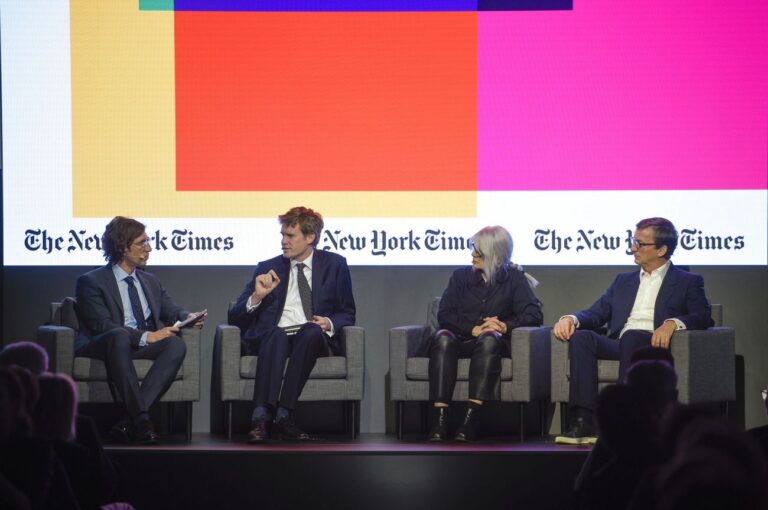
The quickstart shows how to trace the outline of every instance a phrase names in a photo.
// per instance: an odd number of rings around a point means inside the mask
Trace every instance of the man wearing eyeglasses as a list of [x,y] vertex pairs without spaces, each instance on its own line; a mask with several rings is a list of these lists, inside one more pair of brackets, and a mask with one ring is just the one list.
[[[598,390],[597,359],[619,360],[619,380],[623,381],[631,356],[638,348],[649,345],[668,349],[675,331],[682,329],[705,329],[712,325],[710,305],[705,295],[703,277],[674,267],[670,261],[678,242],[678,234],[672,222],[663,218],[649,218],[640,221],[636,226],[631,251],[640,270],[619,274],[605,293],[587,310],[564,316],[554,325],[553,334],[561,341],[569,342],[570,373],[569,414],[573,418],[571,427],[565,435],[556,438],[556,443],[569,444],[594,443],[596,438],[592,417]],[[596,332],[606,325],[607,334]]]
[[[77,307],[80,331],[75,343],[75,355],[104,360],[109,379],[121,397],[128,418],[113,426],[111,433],[114,439],[124,442],[133,441],[142,444],[155,444],[158,439],[148,415],[149,409],[169,387],[178,372],[186,353],[186,344],[177,334],[180,329],[172,325],[177,321],[182,321],[194,315],[175,303],[162,286],[157,277],[144,271],[151,249],[144,225],[136,220],[119,216],[110,221],[102,237],[102,249],[109,264],[78,277],[76,287]],[[140,384],[133,362],[136,358],[155,360],[152,366]],[[203,326],[204,315],[194,326],[199,328]]]

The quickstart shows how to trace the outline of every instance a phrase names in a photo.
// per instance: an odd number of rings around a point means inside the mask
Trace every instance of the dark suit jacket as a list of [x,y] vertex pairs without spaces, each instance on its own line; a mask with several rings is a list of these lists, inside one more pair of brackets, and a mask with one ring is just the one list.
[[[93,270],[79,277],[76,286],[76,292],[80,332],[75,344],[76,349],[86,345],[93,338],[115,328],[122,327],[129,331],[132,344],[137,348],[143,332],[142,331],[124,326],[124,309],[111,263],[103,267]],[[135,274],[141,284],[157,329],[184,319],[188,316],[189,312],[175,303],[162,286],[156,276],[143,270],[137,270]]]
[[[241,338],[245,341],[260,339],[279,323],[286,300],[291,259],[281,256],[276,257],[259,263],[236,303],[229,313],[229,323],[239,327],[241,331]],[[316,249],[313,256],[312,271],[312,294],[313,314],[330,318],[337,336],[345,326],[354,325],[356,309],[352,291],[350,274],[345,258],[337,254]],[[258,308],[249,314],[246,309],[246,304],[249,297],[254,292],[256,276],[270,271],[274,270],[280,279],[280,284],[264,298]]]
[[[654,318],[654,328],[658,328],[666,319],[676,318],[683,322],[687,329],[705,329],[712,325],[710,306],[705,294],[703,278],[699,275],[687,272],[670,265],[659,290],[655,305]],[[589,309],[575,314],[579,322],[579,329],[596,330],[608,323],[608,337],[617,338],[628,319],[634,304],[640,281],[640,270],[619,274],[608,289]]]
[[496,316],[505,323],[510,331],[515,327],[528,326],[542,326],[543,316],[540,305],[522,271],[507,266],[501,269],[498,279],[491,288],[487,288],[480,272],[468,267],[458,269],[454,272],[442,297],[438,314],[438,321],[440,328],[446,329],[463,338],[471,338],[473,327],[482,324],[485,317]]

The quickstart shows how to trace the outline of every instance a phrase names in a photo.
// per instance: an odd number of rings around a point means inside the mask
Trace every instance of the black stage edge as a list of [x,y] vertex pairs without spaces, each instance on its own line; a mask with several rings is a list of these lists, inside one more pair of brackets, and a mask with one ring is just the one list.
[[171,442],[152,447],[107,447],[109,454],[118,463],[122,473],[120,500],[130,502],[137,510],[183,508],[352,509],[564,509],[568,506],[574,479],[589,450],[585,448],[554,445],[551,439],[521,443],[495,442],[491,439],[468,445],[449,443],[436,445],[419,441],[399,441],[389,436],[364,434],[356,441],[328,439],[312,443],[274,443],[252,446],[236,441],[228,442],[215,436],[195,435],[191,443]]

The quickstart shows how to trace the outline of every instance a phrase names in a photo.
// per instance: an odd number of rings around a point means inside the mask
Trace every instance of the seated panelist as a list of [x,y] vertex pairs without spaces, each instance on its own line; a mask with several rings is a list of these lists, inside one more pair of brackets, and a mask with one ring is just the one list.
[[[185,357],[187,344],[176,334],[180,331],[173,324],[195,316],[175,303],[156,276],[144,270],[152,249],[143,224],[133,219],[117,216],[107,226],[102,238],[102,247],[109,264],[79,276],[76,286],[76,296],[81,329],[75,343],[75,356],[104,360],[109,379],[121,397],[127,417],[112,428],[111,435],[119,441],[149,444],[157,442],[158,437],[149,418],[149,408],[162,396],[172,383]],[[133,362],[136,358],[155,361],[140,384]],[[193,326],[202,328],[204,315]]]
[[439,329],[429,341],[429,367],[430,399],[435,407],[433,425],[427,438],[431,441],[445,441],[448,436],[448,412],[457,378],[458,358],[470,358],[469,379],[469,398],[464,419],[455,434],[456,441],[470,441],[475,438],[478,422],[478,412],[485,401],[494,399],[501,371],[501,357],[511,357],[510,332],[514,327],[541,326],[543,319],[540,303],[532,291],[528,278],[519,266],[511,263],[513,241],[508,231],[499,226],[489,226],[478,231],[472,238],[472,266],[456,269],[442,297],[438,314]]
[[260,262],[229,314],[229,323],[239,327],[245,349],[258,357],[255,376],[254,399],[251,428],[248,443],[262,443],[272,438],[299,441],[312,439],[294,422],[293,411],[318,357],[340,353],[340,331],[346,326],[354,325],[356,312],[348,266],[344,257],[334,253],[315,249],[324,226],[321,214],[305,207],[294,207],[279,217],[282,255]]
[[[675,331],[682,329],[705,329],[712,325],[710,306],[704,291],[703,277],[675,267],[670,260],[678,243],[678,234],[673,224],[667,219],[658,217],[644,219],[637,223],[631,250],[639,270],[619,274],[607,290],[589,309],[561,317],[552,330],[556,338],[568,343],[570,372],[569,399],[569,413],[573,418],[571,427],[564,435],[556,437],[556,442],[562,444],[592,444],[596,442],[596,432],[593,418],[598,392],[597,359],[619,360],[619,381],[623,383],[633,352],[650,345],[669,350]],[[605,334],[598,331],[607,323],[608,329]]]

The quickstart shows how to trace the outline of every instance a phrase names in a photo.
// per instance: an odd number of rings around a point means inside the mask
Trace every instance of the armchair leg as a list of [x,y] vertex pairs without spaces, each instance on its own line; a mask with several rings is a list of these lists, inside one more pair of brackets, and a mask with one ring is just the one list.
[[168,402],[166,407],[167,409],[167,416],[168,418],[167,433],[172,434],[174,430],[175,418],[175,402]]
[[360,409],[361,401],[357,400],[354,401],[355,417],[354,423],[355,431],[355,439],[359,438],[360,432],[360,424],[361,416]]
[[192,436],[192,407],[193,405],[191,401],[186,401],[188,402],[184,402],[185,407],[185,411],[186,417],[185,415],[186,427],[186,438],[187,442],[191,442]]
[[429,402],[421,402],[420,405],[421,430],[421,433],[425,435],[428,433],[429,427]]
[[348,403],[349,407],[349,424],[351,436],[351,439],[354,440],[357,438],[358,430],[359,408],[357,407],[358,403],[357,401],[352,401]]
[[232,410],[233,405],[232,401],[226,401],[225,404],[225,421],[227,433],[227,437],[228,441],[232,441],[232,420],[233,408]]
[[525,414],[526,404],[527,403],[523,402],[518,403],[520,420],[520,443],[524,442],[525,438]]
[[404,405],[403,401],[395,401],[395,413],[396,431],[397,439],[402,441],[403,437],[403,405]]
[[540,433],[542,438],[547,437],[548,427],[548,403],[546,399],[540,399],[539,402],[540,425],[541,425]]
[[567,429],[568,423],[568,411],[566,402],[560,402],[560,416],[561,434],[565,434]]

